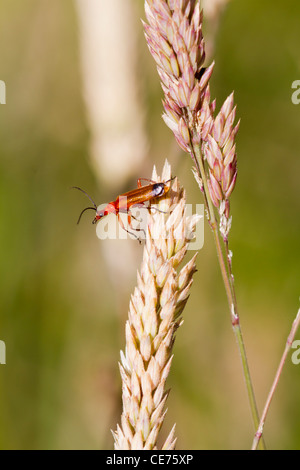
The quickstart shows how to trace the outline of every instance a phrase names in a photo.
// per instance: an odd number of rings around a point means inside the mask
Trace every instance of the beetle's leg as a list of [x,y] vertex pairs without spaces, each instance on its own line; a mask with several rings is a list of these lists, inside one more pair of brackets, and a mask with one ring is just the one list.
[[[131,222],[131,218],[132,218],[138,222],[140,223],[144,220],[143,219],[139,219],[132,214],[129,208],[128,215],[128,225],[130,225],[134,231],[138,231],[143,232],[144,236],[144,240],[146,237],[146,233],[144,229],[142,228],[136,228],[132,226]],[[143,205],[141,205],[141,207],[146,207]]]
[[140,223],[144,222],[142,218],[139,218],[132,214],[131,209],[134,208],[147,208],[147,206],[143,203],[138,203],[136,204],[135,204],[129,208],[127,212],[131,214],[129,215],[135,220]]
[[132,214],[131,213],[131,218],[135,220],[139,223],[140,223],[144,220],[142,219],[137,217]]
[[141,188],[142,186],[141,181],[146,181],[151,183],[153,184],[157,183],[154,180],[146,178],[138,178],[137,183],[138,188]]
[[[120,213],[118,213],[118,220],[122,228],[128,233],[134,236],[139,242],[141,245],[141,241],[138,236],[134,233],[128,230],[125,226],[122,219],[121,220]],[[128,226],[132,227],[131,226],[131,217],[129,213],[128,215]]]
[[154,206],[149,206],[148,209],[150,213],[152,209],[156,210],[158,212],[165,214],[169,213],[164,211],[163,211]]

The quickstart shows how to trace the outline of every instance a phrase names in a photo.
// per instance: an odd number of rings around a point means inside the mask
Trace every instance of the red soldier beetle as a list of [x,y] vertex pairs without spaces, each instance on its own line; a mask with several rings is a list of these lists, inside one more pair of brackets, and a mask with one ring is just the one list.
[[[132,227],[131,222],[131,218],[138,220],[130,211],[132,207],[146,208],[150,211],[151,207],[146,206],[145,203],[150,202],[155,199],[164,196],[169,191],[170,187],[169,183],[176,178],[174,177],[164,182],[156,182],[150,179],[144,178],[139,178],[137,181],[138,188],[127,192],[118,196],[116,200],[106,205],[104,209],[98,210],[97,206],[93,199],[82,189],[76,186],[72,188],[77,189],[85,194],[93,204],[93,207],[90,206],[83,209],[79,216],[77,223],[78,225],[84,212],[88,210],[95,210],[96,214],[92,222],[94,224],[109,214],[114,213],[118,218],[118,220],[122,228],[141,242],[136,234],[127,230],[120,216],[120,213],[127,213],[128,226]],[[147,181],[151,183],[143,186],[141,181]],[[136,231],[143,231],[146,236],[144,229],[139,228],[135,228]],[[164,212],[156,208],[152,207],[159,212]]]

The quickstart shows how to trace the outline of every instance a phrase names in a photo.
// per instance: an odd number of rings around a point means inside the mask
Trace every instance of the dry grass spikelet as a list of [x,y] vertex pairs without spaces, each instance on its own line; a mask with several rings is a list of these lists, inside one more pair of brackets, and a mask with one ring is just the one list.
[[[199,215],[187,217],[185,213],[185,193],[175,178],[167,195],[158,200],[155,205],[161,212],[155,210],[149,216],[146,239],[141,268],[137,276],[137,285],[131,298],[128,319],[126,323],[126,342],[125,353],[121,352],[120,370],[122,381],[122,394],[123,408],[121,423],[113,433],[116,450],[135,450],[140,449],[149,450],[157,448],[157,438],[165,416],[165,403],[169,392],[165,388],[165,383],[169,373],[173,356],[172,351],[176,331],[182,322],[182,313],[188,299],[195,271],[195,255],[178,272],[177,267],[183,260],[187,252],[189,242],[193,235]],[[171,166],[166,162],[160,180],[154,167],[152,179],[158,182],[171,180]],[[162,448],[168,450],[175,449],[174,425]]]

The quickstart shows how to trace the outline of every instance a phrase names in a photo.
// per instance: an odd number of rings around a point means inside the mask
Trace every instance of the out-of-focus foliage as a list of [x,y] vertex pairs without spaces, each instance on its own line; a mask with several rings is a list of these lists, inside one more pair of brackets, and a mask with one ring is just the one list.
[[[108,274],[105,261],[98,240],[87,216],[77,228],[76,219],[85,202],[79,194],[68,190],[71,185],[81,185],[101,202],[109,201],[116,195],[94,178],[89,159],[89,130],[83,102],[79,58],[79,34],[74,1],[0,0],[0,79],[6,82],[6,105],[0,105],[0,339],[6,342],[7,365],[0,365],[0,449],[112,448],[111,431],[119,420],[121,395],[118,365],[119,350],[124,347],[124,325],[135,271],[139,266],[142,248],[134,241],[127,241],[137,253],[128,275],[113,280]],[[279,2],[251,0],[232,0],[221,18],[215,44],[214,57],[216,63],[210,93],[217,98],[217,109],[233,89],[241,123],[238,139],[238,180],[232,199],[233,223],[230,242],[242,325],[259,408],[263,406],[298,305],[299,294],[300,172],[300,107],[291,103],[292,82],[300,78],[299,27],[300,5],[298,0]],[[165,433],[177,422],[178,448],[249,448],[253,432],[237,350],[231,329],[226,299],[210,231],[206,226],[204,247],[198,255],[198,268],[190,300],[186,307],[184,324],[178,332],[169,384],[172,389],[169,399]],[[141,26],[137,18],[140,37],[140,76],[151,148],[147,169],[156,163],[160,168],[166,155],[181,182],[187,188],[189,203],[203,202],[191,172],[191,161],[177,149],[171,133],[161,119],[161,93],[154,65],[146,47]],[[265,426],[266,445],[270,448],[300,448],[300,366],[293,365],[289,357]],[[137,10],[143,17],[142,2],[137,2]]]

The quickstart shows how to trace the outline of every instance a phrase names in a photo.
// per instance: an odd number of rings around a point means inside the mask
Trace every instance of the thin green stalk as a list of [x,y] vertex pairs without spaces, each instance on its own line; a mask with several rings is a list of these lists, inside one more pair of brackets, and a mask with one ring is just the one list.
[[262,438],[263,429],[268,411],[273,397],[279,381],[286,359],[291,348],[297,330],[300,324],[300,308],[294,321],[286,343],[284,351],[282,356],[272,385],[268,396],[265,405],[257,431],[256,431],[252,446],[252,450],[256,450],[260,443]]
[[194,163],[199,176],[201,179],[203,184],[204,192],[204,196],[205,204],[207,211],[209,219],[209,223],[212,228],[217,226],[216,223],[215,215],[213,205],[209,196],[209,192],[206,177],[205,179],[205,174],[203,162],[200,150],[197,146],[192,146],[191,152],[191,156]]
[[[235,291],[231,269],[229,262],[229,257],[228,246],[226,246],[226,252],[225,257],[221,245],[214,210],[209,194],[200,147],[196,146],[194,148],[194,156],[198,163],[196,167],[200,173],[199,175],[202,180],[209,211],[210,225],[212,229],[215,242],[218,259],[226,293],[231,315],[231,321],[237,342],[241,360],[248,396],[252,417],[255,429],[257,429],[260,421],[256,403],[255,396],[248,364],[247,356],[242,334],[237,306]],[[260,440],[259,445],[261,449],[266,449],[263,440]]]
[[234,278],[233,276],[231,264],[230,257],[228,241],[226,241],[225,243],[224,241],[225,249],[225,256],[226,262],[229,278],[232,293],[232,297],[233,295],[235,305],[237,306],[237,302],[236,297],[234,283]]

